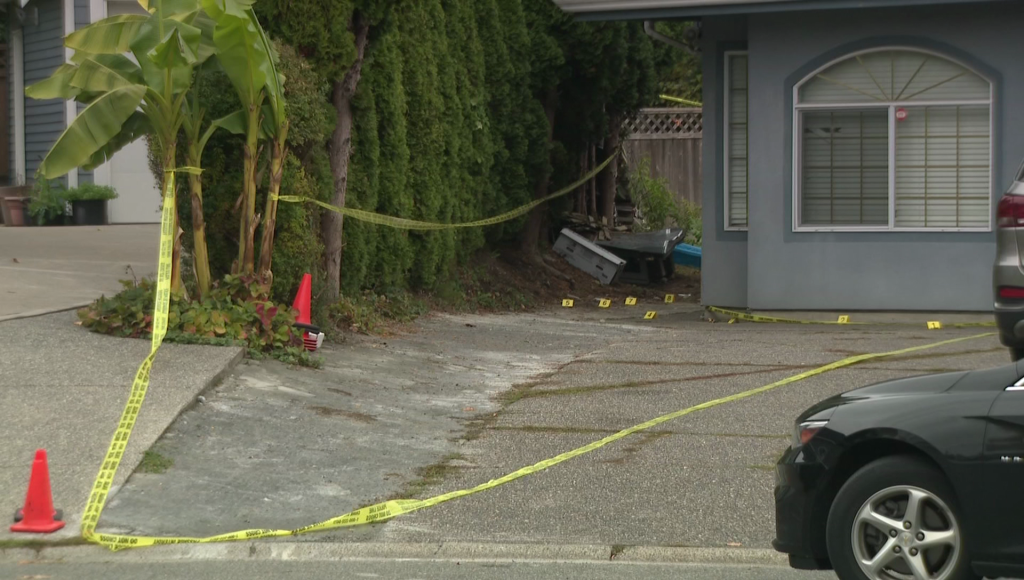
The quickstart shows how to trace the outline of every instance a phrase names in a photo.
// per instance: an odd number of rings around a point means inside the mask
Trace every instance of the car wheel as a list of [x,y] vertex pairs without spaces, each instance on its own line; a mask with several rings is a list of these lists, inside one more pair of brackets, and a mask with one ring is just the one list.
[[1009,351],[1011,359],[1011,361],[1016,362],[1024,358],[1024,347],[1009,347]]
[[922,460],[911,456],[893,456],[877,460],[860,469],[842,486],[831,507],[827,522],[826,539],[829,557],[840,580],[964,580],[977,578],[970,569],[970,562],[965,546],[961,520],[957,515],[954,493],[941,472]]

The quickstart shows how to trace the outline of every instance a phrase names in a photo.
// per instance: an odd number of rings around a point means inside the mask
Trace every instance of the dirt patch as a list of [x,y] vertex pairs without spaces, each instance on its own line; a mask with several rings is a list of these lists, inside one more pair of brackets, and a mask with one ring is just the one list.
[[307,409],[315,412],[319,415],[328,417],[339,416],[344,417],[364,423],[369,423],[376,422],[377,418],[368,414],[322,406],[307,406]]

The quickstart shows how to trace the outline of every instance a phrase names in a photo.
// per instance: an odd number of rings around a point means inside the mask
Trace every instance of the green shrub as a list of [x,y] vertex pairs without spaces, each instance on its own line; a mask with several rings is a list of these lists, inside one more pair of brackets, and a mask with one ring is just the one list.
[[[200,301],[187,301],[179,294],[172,294],[169,307],[166,342],[246,346],[252,356],[268,355],[290,363],[319,367],[320,361],[311,357],[302,347],[301,334],[294,330],[293,323],[295,314],[288,306],[270,301],[255,276],[227,276]],[[124,290],[111,298],[103,297],[78,312],[82,325],[95,332],[123,337],[147,338],[152,332],[155,281],[144,279],[123,281]]]
[[90,183],[83,183],[77,187],[67,190],[65,196],[67,200],[71,201],[80,200],[78,201],[91,200],[112,200],[117,198],[118,194],[112,187]]
[[369,333],[381,332],[388,322],[409,323],[428,310],[426,304],[404,291],[395,292],[393,295],[377,294],[369,290],[360,295],[350,296],[342,296],[340,300],[330,307],[330,316],[339,326],[356,332]]
[[28,210],[30,215],[37,224],[41,224],[55,220],[67,214],[67,192],[60,182],[43,179],[41,175],[37,175],[32,190],[32,198],[29,203]]
[[627,178],[629,195],[639,210],[640,219],[634,221],[633,230],[639,232],[652,231],[672,226],[684,228],[687,232],[685,242],[697,246],[701,245],[702,237],[702,227],[701,208],[687,200],[677,201],[670,190],[666,179],[654,177],[651,173],[649,157],[645,157],[633,162]]

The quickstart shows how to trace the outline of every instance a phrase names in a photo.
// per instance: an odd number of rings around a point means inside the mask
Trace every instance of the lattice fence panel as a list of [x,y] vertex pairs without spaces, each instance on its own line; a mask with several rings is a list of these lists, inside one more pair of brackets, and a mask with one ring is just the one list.
[[626,121],[625,126],[629,139],[702,139],[703,119],[702,110],[698,108],[649,108],[642,110],[634,117]]

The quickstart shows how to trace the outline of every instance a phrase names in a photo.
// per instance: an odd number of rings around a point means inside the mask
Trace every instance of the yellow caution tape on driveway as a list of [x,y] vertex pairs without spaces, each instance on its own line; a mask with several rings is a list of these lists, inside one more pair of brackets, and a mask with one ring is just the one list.
[[[889,325],[907,326],[909,323],[889,322],[853,322],[848,315],[839,316],[838,321],[812,320],[806,320],[767,316],[752,314],[740,311],[708,306],[709,311],[729,316],[734,320],[745,320],[750,322],[819,325]],[[926,325],[928,329],[959,328],[992,327],[996,326],[995,322],[943,323],[929,320]]]

